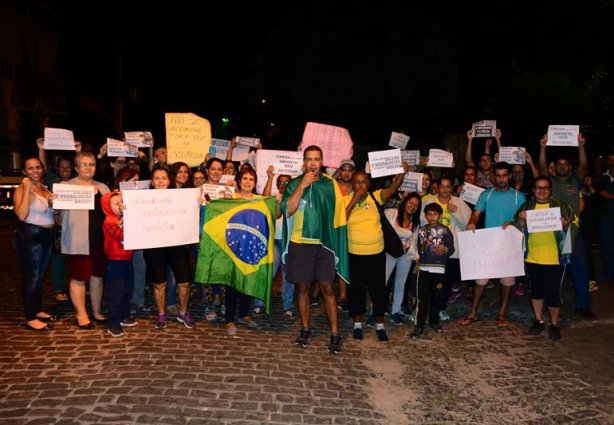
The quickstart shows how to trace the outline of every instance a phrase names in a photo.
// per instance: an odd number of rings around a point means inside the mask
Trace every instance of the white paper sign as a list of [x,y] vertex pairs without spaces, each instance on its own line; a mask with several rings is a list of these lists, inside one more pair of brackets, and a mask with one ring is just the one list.
[[134,145],[118,140],[110,138],[107,138],[107,157],[138,157],[138,148]]
[[389,142],[389,146],[401,149],[405,149],[410,138],[411,137],[404,134],[395,132],[391,132],[391,137]]
[[149,180],[139,180],[135,181],[129,181],[121,182],[119,183],[119,187],[120,191],[129,190],[142,190],[149,189],[151,185],[151,181]]
[[402,161],[404,161],[409,165],[420,165],[420,150],[401,150],[401,155]]
[[199,218],[200,208],[198,203],[199,189],[195,188],[188,189],[140,190],[127,191],[122,194],[123,202],[126,207],[124,211],[124,248],[130,250],[182,245],[199,242]]
[[73,132],[69,130],[63,129],[51,128],[47,127],[44,131],[44,150],[64,150],[75,151],[75,142]]
[[401,154],[400,149],[391,149],[391,150],[368,152],[368,157],[370,166],[371,176],[374,178],[391,175],[395,175],[404,172],[401,161]]
[[247,137],[237,136],[236,140],[239,145],[242,145],[250,147],[258,147],[260,143],[260,139],[258,138]]
[[[212,138],[209,152],[213,157],[225,160],[231,142],[228,140]],[[248,159],[248,155],[250,147],[246,145],[238,145],[233,149],[232,160],[235,161],[244,162]]]
[[235,186],[228,186],[220,184],[219,185],[213,184],[205,184],[202,186],[203,192],[203,197],[208,198],[207,201],[223,198],[231,198],[235,190]]
[[548,125],[548,135],[547,146],[578,146],[579,125]]
[[555,231],[562,231],[561,214],[559,206],[552,208],[529,210],[526,211],[526,217],[527,229],[529,233],[533,233]]
[[266,171],[270,165],[274,165],[274,175],[286,174],[294,177],[302,174],[303,164],[303,153],[295,151],[267,150],[260,149],[256,153],[256,159],[257,183],[256,192],[262,193],[268,179]]
[[472,124],[472,128],[474,137],[494,137],[496,130],[496,120],[483,120]]
[[94,186],[75,185],[67,184],[54,184],[52,190],[58,197],[53,200],[53,208],[60,210],[92,210],[95,208],[94,201],[95,190]]
[[525,164],[526,160],[525,153],[526,149],[523,147],[501,147],[499,153],[499,161],[504,162],[511,164]]
[[453,153],[438,149],[429,149],[428,164],[429,167],[440,167],[449,168],[453,167],[454,158]]
[[138,147],[148,148],[146,147],[153,147],[154,140],[151,132],[145,131],[134,131],[130,132],[124,132],[125,142],[135,146]]
[[468,183],[464,183],[459,198],[476,206],[478,199],[480,195],[485,189],[475,185]]
[[405,191],[416,192],[420,193],[422,190],[423,173],[410,172],[406,173],[403,181],[398,191]]
[[460,266],[462,280],[485,279],[519,276],[524,276],[523,234],[513,226],[508,226],[505,230],[500,227],[490,228],[473,231],[458,232]]

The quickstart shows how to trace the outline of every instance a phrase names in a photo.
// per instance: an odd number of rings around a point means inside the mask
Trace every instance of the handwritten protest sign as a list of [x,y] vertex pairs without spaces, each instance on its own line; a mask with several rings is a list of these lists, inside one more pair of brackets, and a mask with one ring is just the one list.
[[211,127],[209,121],[192,113],[165,113],[166,137],[169,164],[180,161],[185,163],[190,167],[194,167],[200,165],[209,151],[209,147],[211,143]]
[[562,231],[561,214],[559,206],[553,208],[549,208],[530,210],[526,210],[526,217],[527,229],[529,233],[533,233],[553,231]]
[[429,167],[440,167],[449,168],[453,167],[454,160],[453,153],[438,149],[429,149],[428,164]]
[[461,274],[461,279],[466,280],[508,277],[524,275],[523,234],[512,226],[508,226],[505,230],[499,227],[468,231],[458,233],[459,251]]
[[402,166],[400,149],[391,149],[391,150],[368,152],[368,157],[370,166],[371,176],[374,178],[391,175],[394,175],[405,172]]
[[[225,160],[231,143],[231,141],[223,139],[213,138],[210,145],[209,152],[212,156],[220,159]],[[233,149],[232,156],[232,160],[235,161],[244,162],[248,159],[248,155],[250,147],[246,145],[238,145]]]
[[466,182],[463,185],[462,190],[459,198],[476,206],[479,196],[485,189]]
[[136,181],[130,181],[120,182],[119,185],[120,191],[129,190],[142,190],[149,189],[151,185],[151,181],[149,180],[138,180]]
[[422,190],[423,173],[410,172],[406,173],[403,181],[398,191],[405,191],[416,192],[420,193]]
[[410,138],[411,137],[404,134],[395,132],[391,132],[391,137],[389,142],[389,146],[401,149],[405,149],[407,145]]
[[126,142],[110,138],[107,138],[107,157],[138,157],[138,148],[134,145],[130,144]]
[[135,146],[138,148],[142,147],[143,148],[153,147],[154,140],[151,132],[147,131],[133,131],[131,132],[124,132],[125,142]]
[[75,144],[74,135],[72,131],[64,129],[51,128],[47,127],[44,131],[44,150],[64,150],[75,151]]
[[409,165],[420,165],[420,150],[401,150],[401,155],[402,161],[404,161]]
[[353,154],[353,144],[348,131],[344,128],[310,122],[308,122],[304,131],[300,147],[300,152],[310,145],[315,145],[321,148],[323,152],[323,165],[329,167],[338,168],[342,159],[352,158]]
[[523,147],[501,147],[499,153],[498,161],[502,162],[506,162],[510,164],[525,164],[526,160],[525,153],[526,149]]
[[579,125],[549,125],[547,135],[548,133],[548,137],[547,144],[549,146],[578,146]]
[[199,216],[200,208],[198,204],[199,189],[195,188],[188,189],[142,190],[127,191],[122,193],[123,201],[126,208],[124,212],[124,249],[142,249],[190,244],[199,242]]
[[93,186],[76,185],[66,184],[54,184],[52,191],[58,197],[53,200],[53,208],[60,210],[91,210],[95,209],[94,200],[95,191]]
[[494,137],[496,132],[496,120],[483,120],[472,124],[472,129],[474,137]]

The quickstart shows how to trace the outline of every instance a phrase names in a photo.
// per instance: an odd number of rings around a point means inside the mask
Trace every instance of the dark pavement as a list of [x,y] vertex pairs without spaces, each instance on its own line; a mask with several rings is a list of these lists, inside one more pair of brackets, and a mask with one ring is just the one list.
[[139,323],[122,338],[112,338],[100,327],[90,332],[77,329],[69,302],[55,302],[48,275],[45,281],[45,308],[61,317],[53,332],[41,333],[24,330],[20,272],[10,242],[14,220],[2,216],[0,224],[0,303],[0,424],[76,424],[99,423],[124,424],[454,424],[614,424],[614,287],[603,287],[592,293],[598,321],[584,321],[574,313],[572,287],[566,283],[564,290],[565,305],[562,314],[562,340],[553,344],[547,337],[547,332],[536,338],[525,335],[532,318],[527,297],[512,296],[509,328],[498,329],[495,322],[498,288],[487,290],[479,321],[463,328],[457,323],[470,307],[461,299],[450,306],[451,322],[444,323],[444,333],[435,335],[429,331],[421,341],[409,341],[411,326],[386,324],[391,341],[387,346],[376,341],[374,330],[365,326],[365,339],[359,343],[351,340],[351,321],[345,314],[340,318],[345,350],[339,355],[327,354],[328,332],[323,306],[315,307],[314,336],[310,348],[301,349],[292,344],[300,329],[299,321],[282,319],[278,280],[274,288],[272,314],[257,318],[262,328],[256,332],[240,326],[237,337],[227,337],[223,323],[205,322],[202,307],[191,307],[198,324],[194,331],[171,319],[165,331],[153,329],[153,316],[138,316]]

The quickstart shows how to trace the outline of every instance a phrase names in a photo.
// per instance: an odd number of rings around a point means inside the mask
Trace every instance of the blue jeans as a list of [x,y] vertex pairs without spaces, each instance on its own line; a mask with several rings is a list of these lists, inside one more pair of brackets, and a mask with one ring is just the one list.
[[388,254],[386,254],[386,282],[387,282],[396,266],[396,271],[394,280],[392,309],[391,307],[391,314],[401,313],[401,306],[404,295],[405,285],[413,260],[409,252],[408,252],[401,256],[402,257],[395,258]]
[[52,230],[24,222],[19,222],[18,228],[15,234],[13,241],[14,248],[21,266],[23,277],[23,283],[22,287],[25,310],[26,321],[31,321],[36,319],[38,313],[42,311],[42,283],[52,252]]
[[107,303],[109,328],[119,328],[121,321],[129,318],[130,312],[130,303],[134,286],[134,269],[132,260],[110,260],[108,259],[106,263],[105,288],[107,296]]
[[[286,280],[286,265],[282,263],[281,259],[282,251],[282,241],[275,238],[274,251],[273,276],[275,276],[281,266],[282,276],[282,299],[283,311],[292,310],[294,303],[294,285]],[[264,301],[256,298],[254,302],[254,307],[264,307]]]
[[588,285],[589,277],[589,271],[584,243],[584,239],[582,233],[578,231],[572,250],[571,261],[568,270],[569,270],[571,279],[574,285],[575,295],[575,309],[590,309],[590,298]]
[[601,237],[601,248],[603,260],[603,280],[613,282],[614,280],[614,221],[605,219],[602,218],[600,223]]
[[139,307],[143,307],[145,304],[145,292],[144,294],[146,279],[146,265],[143,254],[143,250],[134,250],[133,254],[134,282],[134,288],[132,296],[132,302],[135,306]]

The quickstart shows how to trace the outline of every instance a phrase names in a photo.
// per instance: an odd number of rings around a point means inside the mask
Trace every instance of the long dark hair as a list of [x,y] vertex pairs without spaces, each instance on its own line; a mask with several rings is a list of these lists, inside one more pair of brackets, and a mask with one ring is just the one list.
[[413,231],[419,227],[420,220],[421,206],[422,200],[420,195],[416,192],[412,192],[403,198],[401,203],[398,208],[397,223],[402,227],[406,215],[405,208],[407,202],[412,198],[416,198],[418,201],[418,205],[417,209],[409,218]]
[[[176,162],[171,165],[170,170],[170,175],[174,181],[173,188],[189,188],[193,187],[192,178],[192,173],[190,167],[184,162]],[[186,183],[181,184],[176,181],[176,177],[178,173],[183,166],[187,169],[188,177]],[[176,185],[180,184],[180,186]]]

